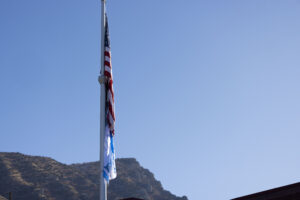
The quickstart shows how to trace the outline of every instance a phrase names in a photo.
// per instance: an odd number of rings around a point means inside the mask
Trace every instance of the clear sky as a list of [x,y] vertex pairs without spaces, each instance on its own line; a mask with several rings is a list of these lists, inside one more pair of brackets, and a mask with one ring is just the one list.
[[[146,168],[150,169],[165,188],[178,195],[187,195],[190,200],[224,200],[300,181],[300,102],[300,0],[294,0],[150,0],[110,0],[107,5],[110,28],[116,104],[116,157],[134,157]],[[99,105],[100,87],[97,81],[100,63],[100,0],[0,0],[0,151],[48,156],[66,164],[99,160]]]

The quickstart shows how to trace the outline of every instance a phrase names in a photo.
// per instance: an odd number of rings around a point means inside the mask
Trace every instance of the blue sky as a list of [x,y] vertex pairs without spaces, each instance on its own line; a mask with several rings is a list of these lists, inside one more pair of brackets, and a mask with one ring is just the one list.
[[[110,0],[107,5],[110,28],[116,104],[116,144],[117,157],[134,157],[146,168],[150,169],[165,188],[178,195],[187,195],[190,200],[224,200],[300,181],[299,141],[300,137],[300,66],[300,0],[251,0],[246,1],[232,0],[149,1],[131,0]],[[94,161],[99,159],[99,109],[100,87],[97,81],[100,63],[100,0],[43,0],[12,1],[2,0],[0,4],[0,151],[48,156],[64,163],[72,163]]]

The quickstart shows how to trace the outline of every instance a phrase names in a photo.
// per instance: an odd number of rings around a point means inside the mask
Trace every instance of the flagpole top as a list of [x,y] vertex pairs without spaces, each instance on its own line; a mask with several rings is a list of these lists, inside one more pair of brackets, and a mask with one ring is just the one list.
[[106,83],[107,79],[107,77],[103,75],[101,75],[98,77],[98,81],[101,85],[102,84]]

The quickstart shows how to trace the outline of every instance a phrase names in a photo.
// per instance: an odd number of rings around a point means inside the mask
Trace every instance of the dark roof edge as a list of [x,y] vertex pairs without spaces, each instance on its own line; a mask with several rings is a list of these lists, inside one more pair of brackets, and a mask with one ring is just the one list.
[[266,195],[276,192],[276,193],[279,192],[292,189],[298,187],[299,187],[300,190],[300,182],[297,183],[295,183],[279,187],[263,191],[255,193],[232,199],[233,200],[241,200],[250,198],[261,197],[262,195]]

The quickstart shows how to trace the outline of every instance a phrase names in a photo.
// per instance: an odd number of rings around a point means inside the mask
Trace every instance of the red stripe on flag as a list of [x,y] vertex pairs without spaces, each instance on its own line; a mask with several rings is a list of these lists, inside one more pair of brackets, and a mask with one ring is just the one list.
[[107,71],[104,71],[104,75],[109,78],[111,78],[111,73]]
[[104,65],[110,67],[111,69],[111,65],[110,62],[106,61],[105,60]]
[[106,52],[105,50],[104,55],[110,58],[111,56],[109,52],[107,50]]

